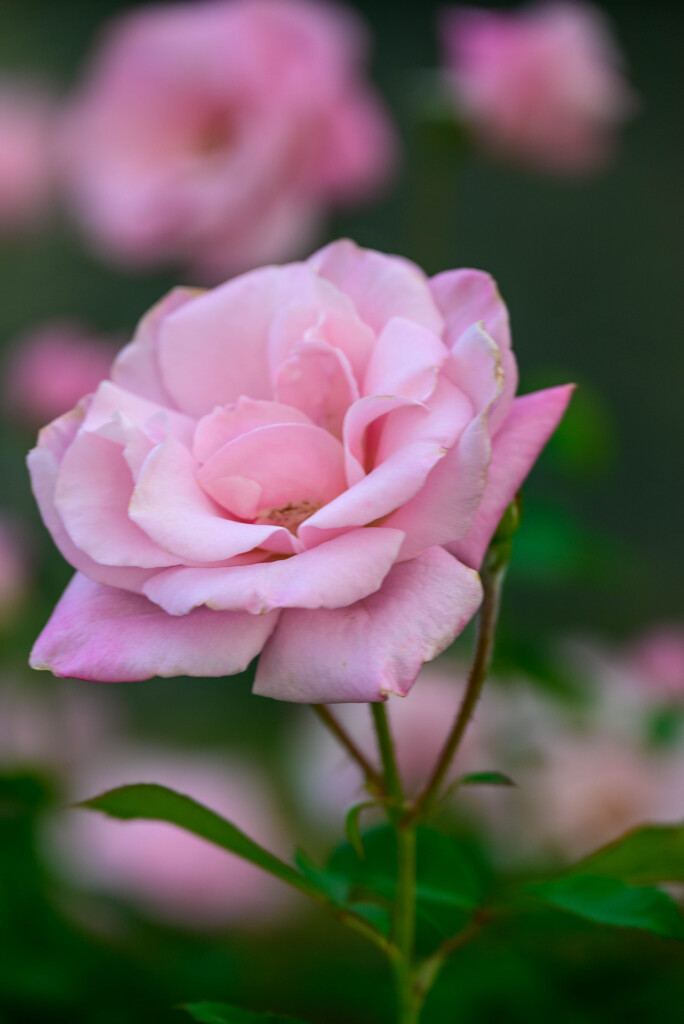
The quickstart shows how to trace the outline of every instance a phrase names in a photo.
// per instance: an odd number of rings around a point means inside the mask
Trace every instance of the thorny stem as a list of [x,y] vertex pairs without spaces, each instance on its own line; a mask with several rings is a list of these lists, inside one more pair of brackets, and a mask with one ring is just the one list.
[[328,707],[323,704],[312,704],[311,707],[320,720],[344,747],[352,759],[360,767],[370,788],[377,794],[384,794],[384,786],[382,776],[370,762]]

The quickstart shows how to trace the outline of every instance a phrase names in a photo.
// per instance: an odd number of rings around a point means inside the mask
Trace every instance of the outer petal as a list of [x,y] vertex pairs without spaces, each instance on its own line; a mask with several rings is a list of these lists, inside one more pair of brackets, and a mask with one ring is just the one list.
[[55,493],[55,506],[69,535],[77,547],[101,564],[150,568],[177,564],[178,558],[159,547],[129,518],[128,507],[133,489],[131,470],[124,457],[122,446],[96,433],[81,431],[65,453],[59,472]]
[[41,431],[38,446],[29,453],[27,461],[34,495],[38,504],[43,521],[63,557],[74,567],[97,582],[136,592],[142,590],[142,585],[154,570],[124,567],[104,566],[93,560],[76,546],[67,532],[56,508],[54,498],[59,470],[60,450],[64,439],[60,435],[76,430],[83,416],[82,410],[76,409],[57,420]]
[[359,248],[352,241],[344,239],[330,244],[313,255],[308,262],[317,274],[329,280],[352,299],[361,318],[378,334],[392,317],[400,316],[426,327],[441,336],[445,324],[431,295],[427,278],[417,266],[404,258],[386,255],[372,250]]
[[353,531],[291,558],[227,568],[187,569],[160,573],[150,580],[146,595],[172,615],[184,615],[191,609],[203,604],[213,609],[244,611],[259,615],[277,608],[289,607],[312,608],[335,608],[349,605],[377,591],[394,563],[403,539],[399,531],[375,528]]
[[277,622],[277,614],[255,616],[199,609],[180,619],[169,616],[143,597],[94,583],[77,572],[67,588],[32,651],[30,662],[33,668],[50,670],[56,675],[103,682],[132,682],[156,676],[222,676],[242,672],[262,648]]
[[201,289],[175,288],[153,307],[141,320],[132,341],[119,354],[112,369],[111,376],[115,384],[150,400],[168,406],[173,404],[162,382],[157,355],[157,343],[159,328],[165,317],[201,294]]
[[483,498],[472,526],[466,536],[459,542],[448,545],[450,551],[468,565],[479,567],[490,540],[504,511],[527,476],[544,446],[562,418],[575,386],[565,385],[540,391],[515,399],[509,416],[494,440],[494,447]]
[[[515,358],[512,352],[508,310],[500,295],[495,281],[489,274],[478,270],[465,269],[445,272],[434,277],[430,283],[432,293],[446,323],[445,342],[451,348],[474,323],[483,322],[486,331],[495,341],[500,353],[503,376],[503,390],[489,418],[490,435],[494,435],[507,415],[517,389],[518,375]],[[464,386],[460,380],[455,381],[460,386]]]
[[258,666],[254,693],[283,700],[320,703],[379,701],[391,692],[406,695],[424,663],[434,658],[450,644],[477,610],[482,596],[479,577],[440,548],[431,548],[418,558],[395,566],[378,592],[347,608],[313,611],[297,609],[283,611],[278,627],[264,650]]

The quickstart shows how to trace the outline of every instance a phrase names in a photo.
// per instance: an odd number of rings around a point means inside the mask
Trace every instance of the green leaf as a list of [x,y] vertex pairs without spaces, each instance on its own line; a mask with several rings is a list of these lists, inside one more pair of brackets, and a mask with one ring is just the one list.
[[579,916],[602,924],[647,930],[663,937],[684,940],[684,920],[676,904],[667,894],[658,889],[649,887],[632,887],[617,879],[583,875],[578,875],[549,882],[527,885],[527,892],[540,901]]
[[460,777],[457,781],[457,785],[494,785],[499,786],[514,787],[516,784],[510,777],[499,771],[485,771],[468,774]]
[[319,885],[256,843],[233,824],[191,798],[160,785],[152,784],[133,784],[114,789],[75,806],[91,810],[96,810],[121,820],[143,819],[161,821],[176,825],[252,863],[317,900],[326,895]]
[[[463,925],[464,912],[469,911],[480,903],[485,885],[481,871],[462,843],[429,829],[419,828],[417,832],[416,896],[418,915],[442,934],[449,936]],[[328,867],[328,877],[347,881],[346,901],[350,903],[354,900],[393,901],[395,893],[397,868],[396,841],[393,829],[387,825],[366,832],[363,838],[365,857],[361,860],[350,843],[345,843],[334,852]]]
[[351,807],[346,816],[345,823],[345,831],[351,845],[359,859],[365,859],[365,855],[360,832],[359,821],[361,813],[367,809],[378,806],[377,801],[366,801],[358,804]]
[[195,1020],[203,1024],[281,1024],[305,1024],[300,1020],[289,1017],[255,1013],[224,1004],[204,1002],[204,1003],[187,1004],[178,1008],[186,1011]]
[[628,883],[646,885],[663,882],[684,882],[684,825],[667,826],[647,826],[635,829],[590,855],[570,869],[570,874],[586,874],[616,878]]

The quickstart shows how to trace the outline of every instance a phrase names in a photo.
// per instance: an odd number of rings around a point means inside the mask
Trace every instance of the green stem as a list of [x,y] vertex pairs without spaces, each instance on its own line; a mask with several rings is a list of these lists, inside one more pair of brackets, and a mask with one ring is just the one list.
[[417,817],[429,811],[436,801],[474,710],[483,687],[492,656],[503,581],[508,560],[488,557],[481,573],[484,593],[481,607],[476,651],[464,696],[454,723],[431,776],[424,790],[417,800],[411,815]]
[[422,1003],[422,995],[416,983],[414,957],[415,914],[416,906],[416,834],[414,822],[404,819],[405,795],[397,765],[394,746],[384,704],[374,702],[371,706],[383,767],[386,790],[391,802],[387,805],[388,816],[395,830],[397,855],[397,879],[392,938],[398,954],[393,962],[396,980],[398,1007],[398,1024],[417,1024]]
[[381,795],[384,791],[383,779],[379,772],[375,769],[338,720],[326,705],[320,704],[311,704],[311,708],[323,724],[342,745],[364,774],[368,786],[374,793]]
[[403,803],[404,797],[402,785],[398,770],[391,733],[384,703],[378,702],[370,704],[373,717],[384,774],[384,782],[388,796],[399,806]]

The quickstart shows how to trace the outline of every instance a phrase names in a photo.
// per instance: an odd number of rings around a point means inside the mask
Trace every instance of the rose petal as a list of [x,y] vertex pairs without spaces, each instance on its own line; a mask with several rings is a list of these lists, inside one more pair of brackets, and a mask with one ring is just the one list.
[[424,402],[433,392],[439,370],[449,355],[449,351],[435,333],[402,317],[392,317],[380,334],[371,354],[363,385],[363,395],[397,395]]
[[505,510],[529,473],[544,446],[562,418],[574,389],[574,385],[565,385],[532,393],[515,399],[510,414],[495,439],[484,495],[471,528],[466,536],[457,543],[449,545],[449,550],[468,565],[479,567],[490,540]]
[[203,604],[213,609],[244,611],[259,615],[280,607],[333,608],[348,605],[376,591],[393,565],[404,537],[399,531],[369,528],[354,531],[290,558],[250,565],[209,569],[188,569],[159,573],[149,581],[145,594],[172,615],[184,615],[191,609]]
[[169,437],[148,456],[129,504],[129,517],[151,538],[167,550],[175,552],[176,561],[215,562],[226,560],[258,547],[268,546],[269,550],[290,555],[295,550],[291,533],[277,525],[256,525],[236,522],[226,518],[223,510],[210,499],[196,482],[196,466],[190,452],[174,438]]
[[292,264],[284,267],[269,267],[250,272],[206,293],[172,313],[161,323],[158,347],[159,361],[166,388],[180,409],[197,417],[211,413],[215,407],[233,403],[243,394],[255,399],[271,399],[272,393],[268,364],[269,333],[276,312],[289,302],[306,301],[315,287],[315,277],[305,265]]
[[358,387],[350,365],[343,352],[324,342],[307,341],[296,346],[289,358],[280,365],[275,381],[274,392],[278,400],[302,410],[313,423],[339,438],[341,434],[344,417],[350,405],[359,398]]
[[55,507],[73,543],[100,564],[149,568],[178,564],[178,558],[162,549],[128,517],[128,506],[133,490],[133,479],[120,444],[108,440],[97,433],[81,431],[72,442],[65,454],[60,468],[55,491]]
[[[301,518],[332,499],[345,488],[344,451],[340,442],[325,430],[312,425],[292,423],[266,426],[235,438],[209,459],[197,472],[197,479],[206,492],[231,513],[245,519],[250,519],[273,512],[272,522],[278,522],[277,514],[291,511],[294,522],[300,509]],[[235,483],[244,479],[259,485],[260,492],[253,492]]]
[[427,278],[416,265],[405,259],[358,247],[352,241],[344,239],[330,244],[317,252],[309,259],[308,264],[316,273],[332,282],[351,298],[361,319],[379,334],[392,317],[399,316],[421,325],[441,336],[444,326],[443,320],[431,295]]
[[77,573],[65,591],[31,652],[30,665],[36,669],[48,669],[56,675],[103,682],[132,682],[156,676],[225,676],[243,671],[262,648],[277,622],[277,614],[257,616],[199,609],[182,618],[170,617],[145,598],[111,587],[102,586]]
[[[444,318],[446,326],[444,340],[451,349],[474,323],[482,322],[486,331],[495,342],[499,350],[503,375],[503,387],[497,403],[490,413],[489,424],[491,437],[496,432],[508,414],[517,389],[518,375],[516,361],[512,351],[508,311],[500,295],[495,280],[488,274],[479,270],[464,269],[442,273],[431,279],[430,285],[433,296]],[[458,384],[465,381],[465,377],[454,380]]]
[[114,383],[125,389],[150,400],[168,406],[173,404],[162,381],[157,354],[157,339],[160,325],[167,315],[196,298],[203,292],[199,289],[175,288],[160,301],[143,317],[138,326],[133,339],[119,354],[112,368],[111,376]]
[[481,599],[480,578],[439,547],[430,549],[417,558],[394,567],[377,593],[348,607],[331,610],[289,609],[282,613],[276,630],[261,655],[254,687],[254,693],[288,701],[323,703],[379,701],[389,693],[407,694],[425,661],[432,660],[450,644],[477,610]]
[[73,411],[44,429],[41,433],[38,446],[29,453],[27,460],[33,491],[44,523],[60,552],[67,562],[94,581],[140,593],[143,584],[153,571],[137,568],[105,566],[93,560],[76,546],[67,532],[55,507],[54,498],[59,471],[58,452],[61,445],[61,436],[70,422],[74,430],[78,428],[77,411]]
[[202,418],[197,425],[193,442],[193,453],[198,462],[202,463],[227,443],[240,435],[260,427],[280,423],[311,423],[309,417],[298,408],[278,402],[258,401],[242,396],[236,403],[224,408],[217,408],[209,415]]

